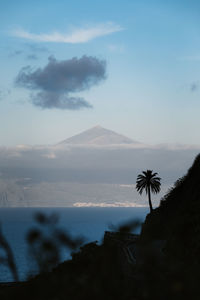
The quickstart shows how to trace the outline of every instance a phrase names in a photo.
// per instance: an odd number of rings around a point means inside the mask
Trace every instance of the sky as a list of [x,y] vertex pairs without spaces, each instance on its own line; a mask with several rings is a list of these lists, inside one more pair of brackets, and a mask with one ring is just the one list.
[[104,127],[118,132],[138,141],[149,144],[168,143],[200,144],[199,137],[200,120],[199,116],[200,106],[200,2],[193,0],[188,1],[180,0],[103,0],[99,1],[91,0],[58,1],[44,0],[14,0],[0,1],[0,62],[1,66],[0,95],[0,146],[14,146],[20,144],[40,145],[45,144],[54,144],[98,124]]

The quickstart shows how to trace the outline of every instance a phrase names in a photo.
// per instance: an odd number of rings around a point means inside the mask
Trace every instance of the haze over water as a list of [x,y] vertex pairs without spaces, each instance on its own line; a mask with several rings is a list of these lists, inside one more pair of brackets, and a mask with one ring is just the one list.
[[[49,216],[52,212],[58,214],[60,220],[57,227],[68,231],[75,237],[80,235],[85,237],[85,242],[97,241],[101,243],[105,230],[113,230],[113,226],[119,225],[130,220],[139,220],[143,221],[149,210],[148,206],[144,208],[44,208],[0,208],[0,219],[2,223],[2,229],[13,251],[20,277],[20,280],[25,280],[31,271],[35,274],[35,267],[32,259],[28,255],[28,251],[26,239],[27,232],[32,228],[35,228],[36,224],[33,219],[34,214],[37,212],[42,212]],[[0,265],[0,281],[2,282],[13,281],[12,275],[7,267]],[[69,250],[66,249],[63,253],[63,260],[70,258]],[[139,227],[137,231],[139,231]]]

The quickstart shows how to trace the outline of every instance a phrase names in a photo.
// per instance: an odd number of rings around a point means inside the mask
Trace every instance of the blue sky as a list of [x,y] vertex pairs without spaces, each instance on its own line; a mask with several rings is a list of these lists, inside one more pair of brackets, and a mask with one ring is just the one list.
[[[1,75],[0,87],[1,135],[0,145],[33,144],[52,144],[98,124],[145,143],[172,143],[199,144],[200,110],[200,1],[127,0],[87,1],[78,0],[70,1],[29,0],[7,1],[0,3],[0,36],[1,40],[0,51]],[[62,67],[64,74],[74,74],[75,81],[70,84],[58,75]],[[47,82],[49,77],[54,79],[55,75],[57,80]],[[30,69],[21,69],[28,66]],[[76,59],[76,65],[72,59]]]

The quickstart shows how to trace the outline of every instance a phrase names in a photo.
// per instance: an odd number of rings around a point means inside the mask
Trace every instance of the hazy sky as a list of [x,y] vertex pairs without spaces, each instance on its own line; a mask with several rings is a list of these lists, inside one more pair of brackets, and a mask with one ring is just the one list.
[[174,143],[199,144],[200,112],[200,2],[192,0],[188,1],[180,0],[103,0],[99,1],[91,0],[56,1],[46,0],[9,0],[0,2],[0,61],[1,65],[0,96],[1,127],[0,132],[0,145],[33,144],[48,144],[55,143],[98,124],[145,143]]

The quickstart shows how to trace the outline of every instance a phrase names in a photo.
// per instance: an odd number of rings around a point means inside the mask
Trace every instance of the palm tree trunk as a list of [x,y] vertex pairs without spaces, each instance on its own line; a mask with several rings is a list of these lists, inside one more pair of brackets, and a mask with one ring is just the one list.
[[148,198],[149,202],[150,212],[151,214],[153,212],[152,201],[151,203],[151,198],[150,185],[148,188]]

